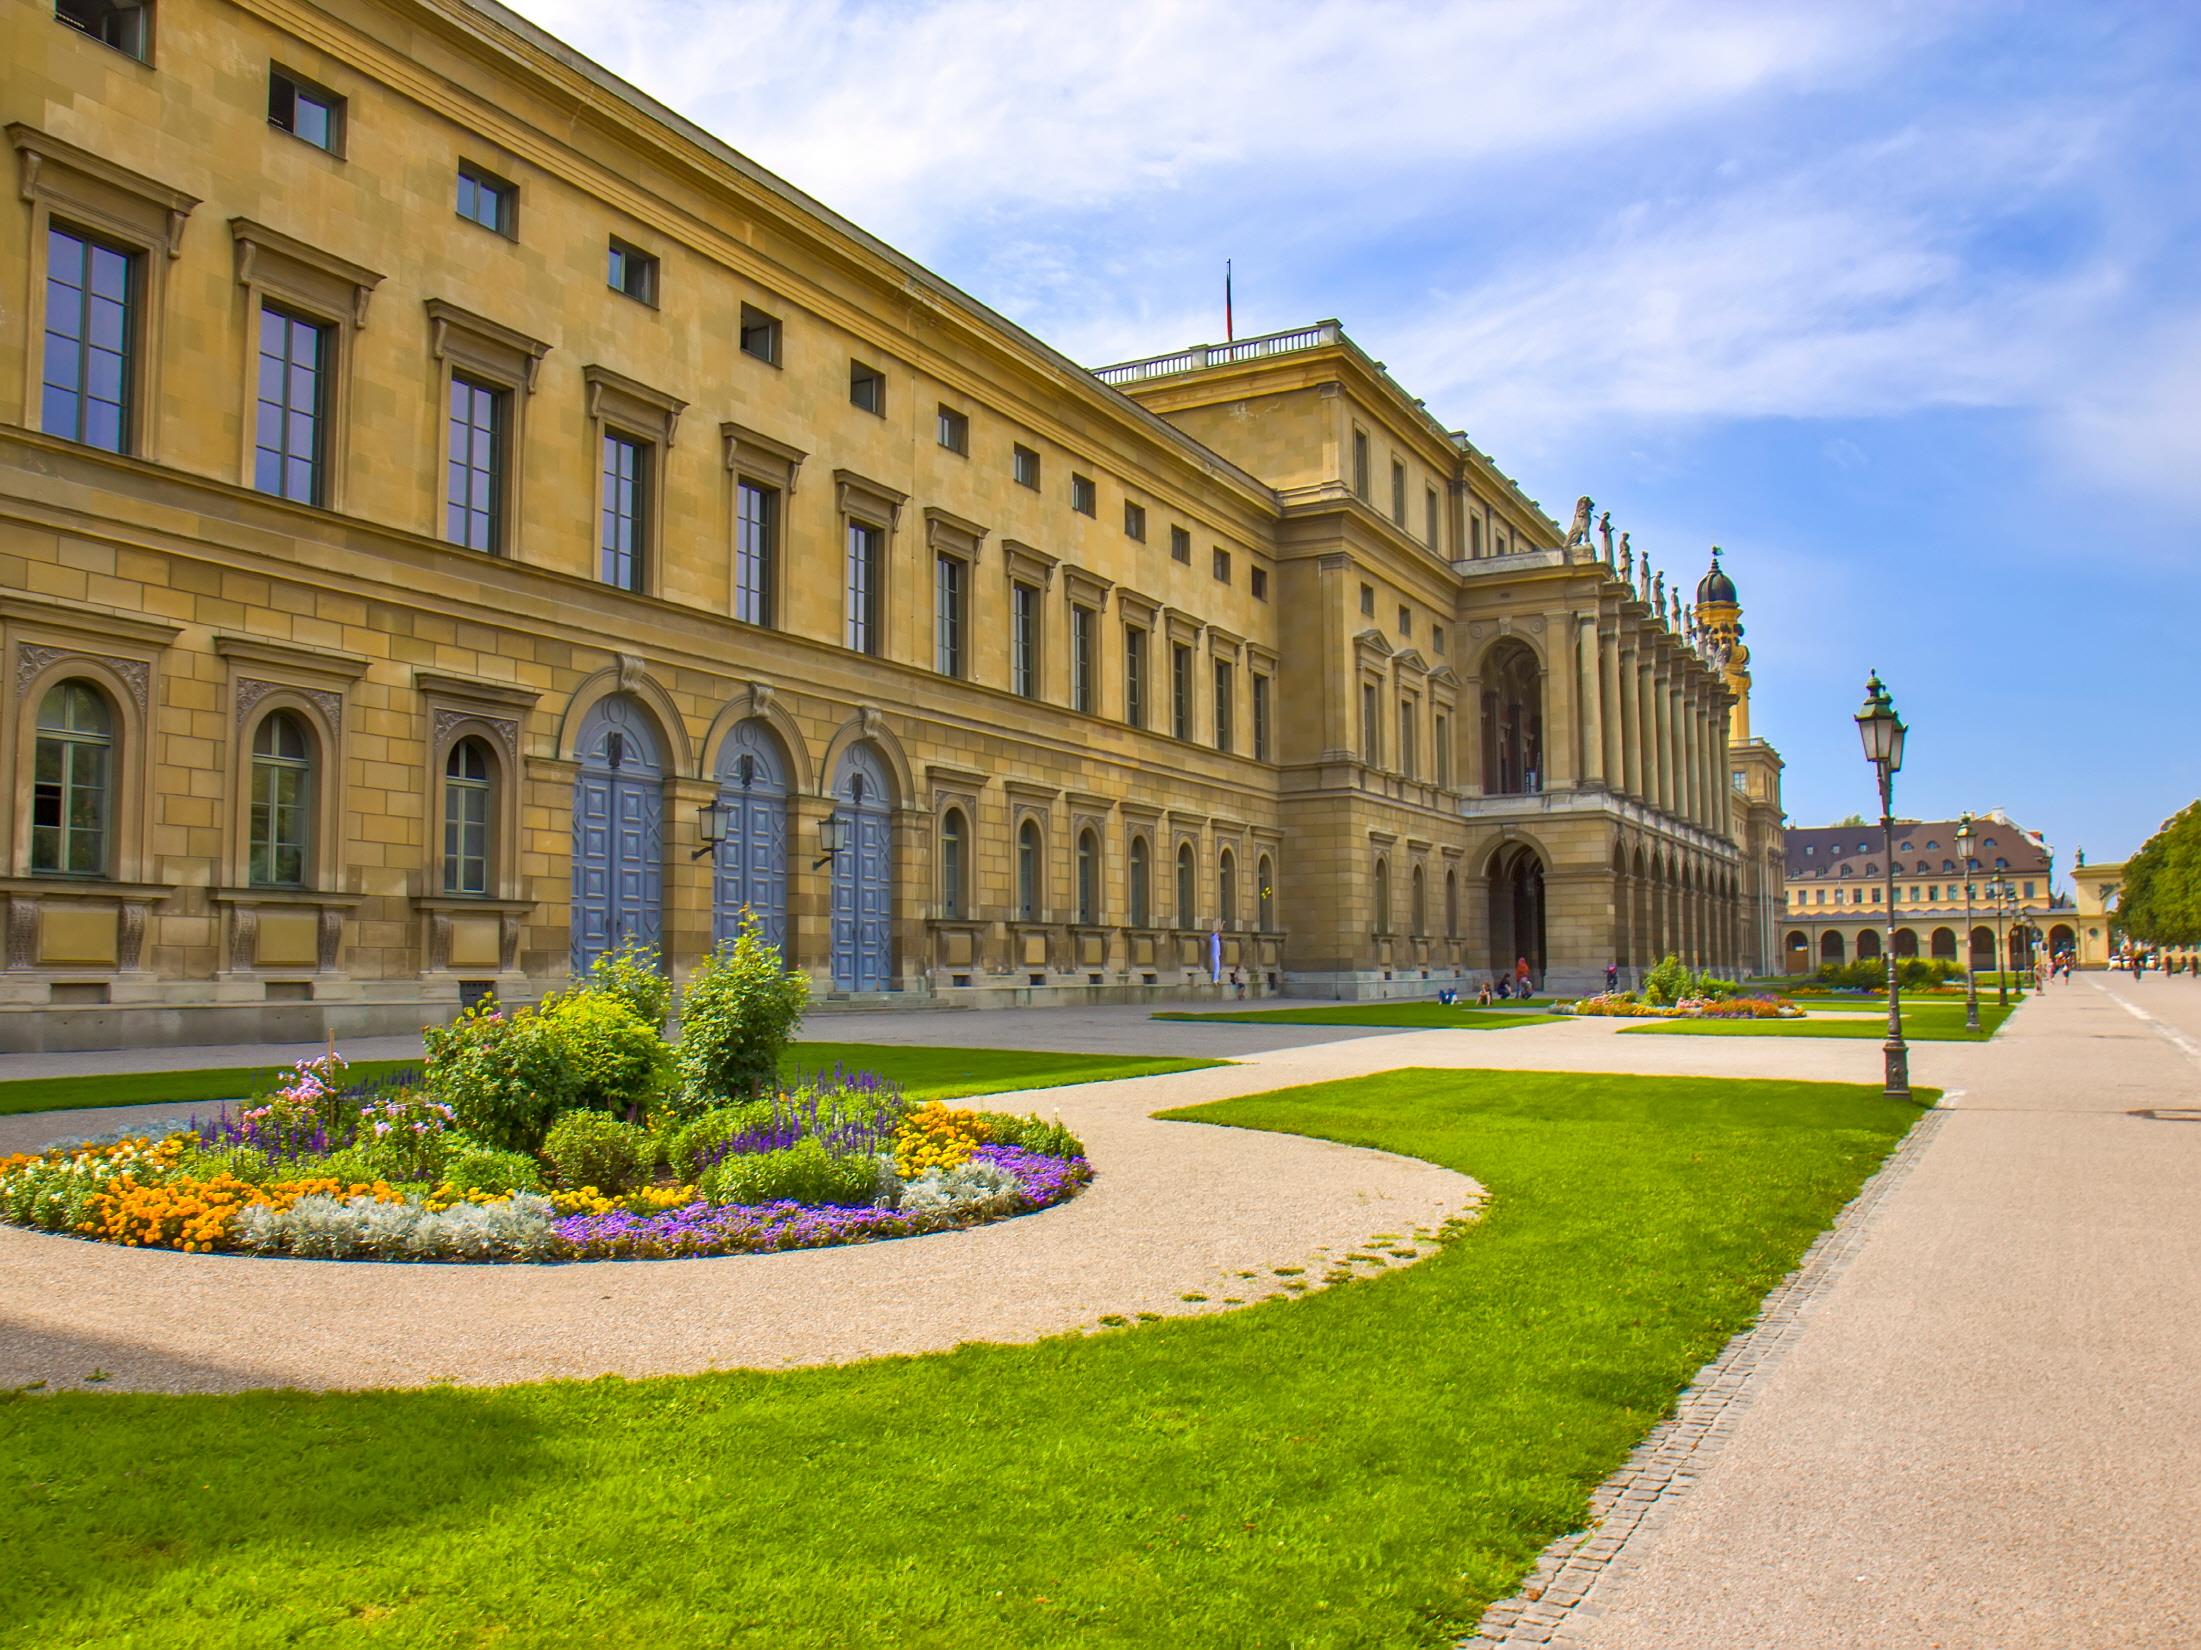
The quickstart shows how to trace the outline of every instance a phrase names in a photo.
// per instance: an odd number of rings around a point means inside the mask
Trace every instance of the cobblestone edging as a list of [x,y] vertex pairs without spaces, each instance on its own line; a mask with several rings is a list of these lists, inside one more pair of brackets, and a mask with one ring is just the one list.
[[1649,1434],[1621,1467],[1592,1493],[1588,1528],[1561,1538],[1548,1546],[1517,1593],[1489,1606],[1474,1635],[1460,1642],[1460,1650],[1482,1650],[1535,1645],[1554,1650],[1587,1650],[1578,1634],[1599,1611],[1595,1591],[1608,1575],[1623,1574],[1632,1566],[1628,1542],[1655,1526],[1663,1509],[1694,1484],[1709,1455],[1723,1444],[1759,1388],[1753,1378],[1770,1369],[1790,1344],[1809,1306],[1830,1287],[1854,1257],[1881,1201],[1904,1181],[1940,1132],[1946,1110],[1927,1111],[1877,1173],[1808,1249],[1799,1266],[1768,1295],[1756,1325],[1732,1338],[1680,1397],[1676,1413]]

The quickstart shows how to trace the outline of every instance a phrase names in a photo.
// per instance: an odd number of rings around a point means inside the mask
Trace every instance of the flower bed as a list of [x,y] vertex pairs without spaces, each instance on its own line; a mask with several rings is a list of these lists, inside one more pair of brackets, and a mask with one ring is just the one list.
[[1081,1144],[1056,1121],[908,1103],[894,1084],[842,1070],[787,1086],[776,1079],[788,1034],[802,1009],[802,976],[785,971],[750,921],[740,939],[700,963],[688,987],[677,1046],[660,1037],[672,994],[649,953],[624,950],[599,961],[586,979],[529,1010],[484,1006],[427,1033],[424,1070],[371,1084],[348,1084],[340,1055],[299,1063],[249,1106],[164,1132],[0,1158],[0,1221],[136,1247],[335,1259],[484,1262],[678,1258],[812,1247],[958,1228],[1043,1208],[1075,1194],[1092,1176]]
[[1773,996],[1684,997],[1670,1004],[1654,1004],[1629,991],[1588,997],[1566,1005],[1563,1012],[1591,1017],[1722,1019],[1801,1019],[1805,1012],[1787,999]]

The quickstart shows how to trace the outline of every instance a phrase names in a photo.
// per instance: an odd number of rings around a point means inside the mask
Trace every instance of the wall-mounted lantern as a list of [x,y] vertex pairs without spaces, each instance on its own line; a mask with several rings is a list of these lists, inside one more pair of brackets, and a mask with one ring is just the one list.
[[699,805],[698,824],[701,845],[691,857],[697,859],[713,855],[723,846],[728,833],[730,809],[720,800],[716,797]]
[[822,856],[813,862],[812,870],[824,867],[849,846],[849,822],[836,811],[823,817],[819,824],[819,844]]

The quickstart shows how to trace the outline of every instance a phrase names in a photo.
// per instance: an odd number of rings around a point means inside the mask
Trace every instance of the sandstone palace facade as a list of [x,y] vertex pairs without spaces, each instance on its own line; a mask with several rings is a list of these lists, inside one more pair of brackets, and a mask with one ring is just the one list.
[[1564,532],[1462,435],[1442,428],[1334,323],[1090,372],[496,5],[450,0],[23,0],[0,16],[1,106],[16,181],[0,209],[1,1050],[406,1031],[483,992],[528,1001],[625,936],[687,965],[753,910],[829,1000],[998,1004],[1200,995],[1216,954],[1258,993],[1401,996],[1514,963],[1575,989],[1663,953],[1754,971],[1777,963],[1782,867],[1778,756],[1747,733],[1748,671],[1733,588],[1715,566],[1693,607],[1591,530]]

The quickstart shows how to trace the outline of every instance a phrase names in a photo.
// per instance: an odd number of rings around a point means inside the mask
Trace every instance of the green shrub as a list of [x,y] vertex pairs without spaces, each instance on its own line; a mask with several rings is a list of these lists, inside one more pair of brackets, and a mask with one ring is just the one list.
[[568,1189],[592,1187],[605,1194],[623,1193],[644,1181],[654,1164],[655,1147],[645,1130],[593,1109],[575,1109],[561,1115],[546,1134],[541,1152],[555,1184]]
[[774,1120],[774,1103],[767,1098],[714,1108],[670,1131],[663,1149],[664,1159],[680,1181],[691,1181],[716,1156],[727,1141],[739,1135],[766,1127]]
[[451,1106],[456,1127],[476,1140],[501,1149],[526,1151],[536,1148],[550,1119],[575,1104],[578,1085],[562,1041],[545,1035],[539,1016],[527,1009],[507,1013],[490,1000],[466,1012],[449,1026],[425,1028],[424,1085],[431,1098]]
[[808,977],[783,965],[778,949],[767,941],[752,912],[744,912],[738,937],[704,957],[691,976],[682,1000],[675,1108],[682,1117],[693,1117],[729,1101],[757,1096],[775,1085],[787,1042],[807,1009]]
[[413,1090],[401,1090],[382,1096],[359,1110],[351,1149],[375,1168],[375,1178],[396,1182],[433,1182],[440,1178],[454,1125],[453,1108]]
[[631,939],[595,959],[588,971],[588,987],[622,1001],[640,1021],[661,1034],[671,1007],[673,986],[662,968],[657,949]]
[[662,1096],[670,1069],[671,1053],[661,1036],[621,995],[588,984],[546,998],[535,1012],[540,1034],[553,1042],[573,1081],[569,1104],[605,1111],[633,1121],[647,1114]]
[[880,1181],[880,1160],[867,1156],[833,1157],[815,1137],[806,1137],[786,1148],[770,1152],[734,1155],[705,1170],[698,1187],[706,1198],[719,1203],[758,1204],[786,1201],[804,1204],[864,1205],[875,1201]]
[[1655,1006],[1670,1006],[1688,994],[1691,974],[1674,953],[1669,953],[1646,974],[1641,988],[1644,1001]]
[[288,1161],[282,1165],[279,1175],[266,1152],[248,1143],[230,1146],[206,1148],[189,1151],[178,1161],[175,1172],[177,1178],[205,1180],[224,1173],[254,1185],[266,1184],[271,1178],[295,1178],[293,1167]]
[[441,1183],[457,1193],[476,1192],[495,1194],[542,1190],[542,1178],[537,1162],[523,1153],[500,1150],[457,1136],[446,1156]]
[[305,1157],[275,1164],[269,1175],[270,1181],[294,1181],[316,1179],[334,1179],[345,1185],[368,1184],[387,1178],[366,1153],[355,1147],[349,1147],[316,1157]]
[[1081,1141],[1064,1126],[1059,1118],[1043,1119],[1036,1113],[1020,1116],[995,1112],[980,1112],[977,1117],[988,1142],[1057,1157],[1083,1157],[1084,1149]]

